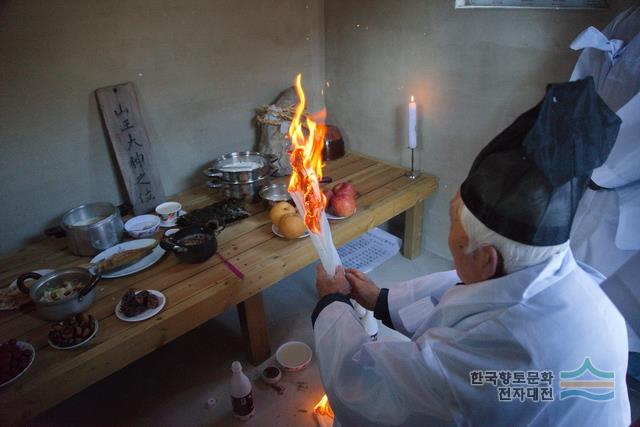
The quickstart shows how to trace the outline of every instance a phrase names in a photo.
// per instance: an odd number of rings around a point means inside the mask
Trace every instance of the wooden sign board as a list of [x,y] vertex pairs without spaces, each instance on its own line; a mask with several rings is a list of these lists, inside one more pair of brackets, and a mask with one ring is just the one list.
[[130,202],[136,215],[148,212],[166,199],[154,159],[151,145],[141,113],[134,85],[130,82],[95,90],[104,123],[107,129],[128,194]]

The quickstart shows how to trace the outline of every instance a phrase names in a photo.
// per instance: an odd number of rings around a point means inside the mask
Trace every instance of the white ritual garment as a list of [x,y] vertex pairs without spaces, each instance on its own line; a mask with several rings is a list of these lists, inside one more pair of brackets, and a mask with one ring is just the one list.
[[611,190],[596,191],[587,190],[575,216],[571,238],[573,250],[576,258],[594,267],[606,276],[610,275],[640,249],[640,6],[621,13],[601,32],[591,26],[581,33],[570,46],[575,49],[583,49],[570,80],[593,76],[598,93],[622,120],[620,131],[612,151],[604,165],[593,171],[592,180],[598,185]]
[[[410,339],[371,342],[351,305],[340,301],[331,302],[317,316],[314,328],[316,353],[324,386],[336,416],[336,424],[344,426],[441,426],[588,425],[629,426],[630,410],[625,381],[627,362],[627,340],[624,320],[597,283],[604,278],[589,267],[581,268],[568,250],[542,263],[500,278],[469,285],[453,285],[460,280],[454,272],[437,273],[390,287],[388,298],[389,313],[394,327]],[[518,401],[499,402],[497,387],[490,384],[475,386],[470,383],[471,371],[553,371],[553,402]],[[613,400],[598,402],[575,397],[559,400],[559,371],[574,371],[584,364],[587,357],[597,369],[615,374],[615,394]]]

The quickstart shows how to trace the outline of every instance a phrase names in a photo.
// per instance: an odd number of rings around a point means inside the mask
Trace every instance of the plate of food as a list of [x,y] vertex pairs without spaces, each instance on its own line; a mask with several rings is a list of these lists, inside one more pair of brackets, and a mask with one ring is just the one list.
[[22,376],[32,365],[35,359],[35,349],[30,343],[23,341],[18,341],[14,339],[0,345],[0,388],[12,383]]
[[272,225],[272,231],[276,236],[287,239],[296,239],[294,238],[300,239],[305,238],[309,236],[309,231],[305,229],[305,230],[302,234],[295,237],[288,237],[283,234],[280,230],[277,225],[273,224]]
[[51,330],[48,335],[48,343],[52,348],[60,350],[71,350],[83,346],[96,336],[99,326],[99,322],[91,315],[83,313],[74,316],[69,319],[53,324]]
[[350,182],[344,182],[336,185],[330,190],[323,190],[327,201],[326,211],[327,217],[330,220],[340,220],[348,218],[354,215],[356,211],[356,190]]
[[309,233],[302,218],[294,206],[287,202],[277,202],[270,210],[269,214],[272,224],[272,231],[276,236],[287,239],[303,238],[309,236]]
[[102,278],[117,278],[133,274],[143,270],[151,266],[160,260],[166,251],[160,247],[155,239],[138,239],[118,244],[98,254],[91,260],[91,264],[99,265],[101,261],[106,260],[121,252],[130,251],[147,247],[149,248],[149,253],[133,263],[120,268],[106,271],[102,274]]
[[166,297],[160,292],[156,290],[142,290],[138,291],[134,289],[129,289],[115,308],[115,314],[121,320],[127,322],[135,322],[147,320],[160,312],[166,304]]

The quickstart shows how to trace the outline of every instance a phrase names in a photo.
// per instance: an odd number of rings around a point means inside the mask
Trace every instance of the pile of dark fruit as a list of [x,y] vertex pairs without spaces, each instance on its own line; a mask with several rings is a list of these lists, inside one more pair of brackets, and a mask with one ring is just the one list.
[[70,347],[81,343],[89,338],[95,332],[95,325],[94,316],[83,313],[82,314],[78,314],[67,320],[54,324],[48,336],[51,343],[59,347]]
[[27,349],[23,349],[18,346],[16,340],[12,339],[5,343],[0,345],[0,384],[3,384],[20,374],[29,364],[31,360],[32,354],[31,350]]
[[138,315],[149,309],[153,309],[158,307],[159,303],[159,298],[146,290],[140,291],[136,293],[136,289],[129,289],[125,295],[122,298],[120,307],[120,311],[127,317],[133,317]]

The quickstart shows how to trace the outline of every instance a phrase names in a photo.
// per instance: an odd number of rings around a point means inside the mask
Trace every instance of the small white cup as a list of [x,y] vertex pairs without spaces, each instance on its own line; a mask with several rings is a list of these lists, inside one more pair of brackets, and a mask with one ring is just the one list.
[[182,207],[181,203],[175,202],[166,202],[159,205],[155,208],[155,212],[160,216],[164,225],[173,225],[177,222],[178,215]]

